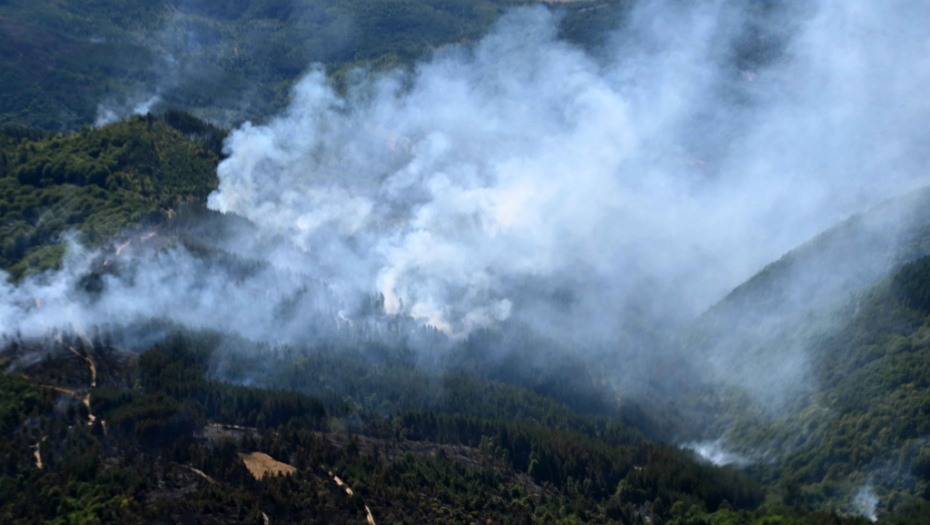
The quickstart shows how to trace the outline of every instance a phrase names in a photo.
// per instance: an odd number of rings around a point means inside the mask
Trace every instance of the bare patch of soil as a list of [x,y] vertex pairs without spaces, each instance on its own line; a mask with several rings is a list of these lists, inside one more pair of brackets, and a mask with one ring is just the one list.
[[295,467],[278,461],[263,453],[259,452],[254,452],[249,454],[240,454],[246,466],[250,472],[255,478],[260,480],[266,475],[275,475],[282,474],[289,475],[297,470]]

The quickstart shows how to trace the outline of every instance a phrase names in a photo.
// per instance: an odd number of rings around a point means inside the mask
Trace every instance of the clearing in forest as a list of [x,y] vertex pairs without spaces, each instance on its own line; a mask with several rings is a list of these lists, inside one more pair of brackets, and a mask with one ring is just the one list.
[[266,454],[259,452],[254,452],[249,454],[240,454],[246,466],[250,472],[255,478],[260,480],[267,474],[276,475],[280,473],[286,474],[290,474],[296,471],[296,467],[277,461]]

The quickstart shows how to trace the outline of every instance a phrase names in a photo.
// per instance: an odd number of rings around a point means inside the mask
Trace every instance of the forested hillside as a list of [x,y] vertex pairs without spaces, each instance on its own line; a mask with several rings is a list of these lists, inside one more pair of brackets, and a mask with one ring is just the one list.
[[[4,502],[6,515],[36,522],[66,515],[144,521],[163,512],[228,520],[272,514],[282,522],[315,514],[320,519],[357,519],[366,504],[375,514],[413,522],[523,516],[542,522],[702,522],[752,523],[774,514],[803,523],[828,522],[836,517],[806,512],[856,509],[856,488],[869,485],[881,498],[880,515],[916,521],[927,504],[927,428],[925,341],[926,317],[926,191],[920,191],[842,224],[773,264],[699,319],[685,341],[696,352],[730,356],[728,375],[703,366],[706,375],[691,387],[693,398],[618,403],[598,387],[593,365],[566,355],[555,368],[523,368],[545,345],[501,361],[488,353],[502,343],[493,333],[475,334],[436,368],[418,366],[414,354],[397,349],[348,342],[332,348],[275,348],[213,334],[181,334],[135,358],[103,342],[71,342],[111,375],[93,389],[80,361],[57,365],[66,349],[53,342],[5,341],[8,397],[3,419],[9,442],[7,483],[13,495],[53,489],[66,496],[51,515],[20,497]],[[201,257],[244,269],[253,263],[222,252],[211,240],[231,220],[198,209],[214,186],[224,131],[172,110],[66,135],[8,128],[3,135],[5,266],[17,277],[58,264],[70,231],[90,248],[132,228],[153,229]],[[802,343],[813,356],[809,382],[774,408],[735,379],[742,364],[764,361],[777,364],[781,350]],[[328,470],[339,469],[365,499],[363,504],[329,488],[330,497],[288,507],[272,481],[253,481],[239,457],[260,451],[297,466],[298,491],[325,490]],[[728,466],[722,474],[683,451],[647,444],[642,435],[675,441],[675,433],[713,439],[723,436],[727,447],[759,462],[751,467]],[[699,362],[661,369],[665,381],[685,378],[703,365]],[[177,508],[172,495],[196,488],[203,502]],[[43,363],[30,364],[19,357],[56,348]],[[108,427],[73,425],[91,412]],[[91,408],[64,401],[91,390]],[[432,492],[436,477],[451,476],[445,492]],[[256,428],[252,431],[211,430],[210,424]],[[454,458],[488,471],[476,478]],[[761,337],[751,329],[762,323],[774,326]],[[187,373],[195,373],[186,386],[172,384]],[[219,500],[214,483],[230,484]],[[33,451],[39,449],[44,468],[37,470]],[[727,476],[749,476],[731,487]],[[30,384],[52,385],[64,390],[35,389]],[[54,469],[56,478],[32,477]],[[640,476],[650,464],[656,478]],[[311,458],[331,458],[320,468]],[[15,379],[24,370],[32,382]]]
[[184,203],[202,203],[216,185],[215,173],[225,132],[179,112],[171,111],[159,116],[142,116],[99,129],[83,128],[80,132],[62,135],[10,128],[0,132],[0,265],[17,279],[28,272],[47,269],[59,265],[70,234],[77,234],[73,241],[87,247],[94,247],[131,227],[155,226],[173,214]]
[[[532,0],[156,0],[0,0],[0,271],[0,446],[0,524],[239,523],[752,525],[930,523],[930,188],[919,189],[854,215],[769,264],[695,319],[659,310],[676,300],[636,296],[685,284],[636,283],[637,263],[676,264],[668,253],[710,255],[646,240],[659,257],[627,260],[612,252],[597,265],[588,251],[541,278],[535,259],[514,257],[513,247],[442,236],[448,230],[502,238],[537,192],[558,194],[529,221],[554,218],[555,237],[630,241],[611,244],[617,252],[642,248],[624,221],[566,224],[598,204],[569,196],[573,185],[526,178],[506,190],[477,179],[507,174],[475,161],[484,146],[528,142],[536,135],[495,134],[506,122],[479,122],[473,141],[446,141],[439,130],[411,139],[348,117],[342,134],[327,135],[325,118],[293,119],[240,147],[241,158],[265,166],[238,191],[276,193],[255,214],[289,222],[280,229],[206,207],[243,121],[267,122],[287,110],[295,83],[318,63],[328,74],[318,87],[338,101],[311,109],[335,120],[356,112],[347,93],[391,67],[414,71],[436,48],[460,44],[463,57],[504,12]],[[535,106],[553,113],[551,136],[572,143],[578,107],[610,109],[607,127],[635,128],[636,82],[649,83],[647,67],[624,77],[628,48],[635,67],[654,58],[662,38],[640,49],[623,40],[633,0],[554,2],[552,58],[582,61],[596,83],[618,75],[617,99],[585,88]],[[726,108],[667,116],[663,111],[695,93],[675,91],[648,108],[679,127],[713,131],[724,119],[750,116],[771,96],[757,76],[792,52],[788,38],[810,12],[801,2],[740,2],[741,26],[705,40],[722,66],[707,97]],[[582,156],[629,170],[683,169],[698,182],[657,192],[712,193],[715,143],[682,132],[667,150],[619,136],[592,128],[580,136]],[[375,266],[392,257],[434,263],[440,274],[460,272],[465,283],[416,311],[373,287],[393,278],[437,279],[399,263],[403,276]],[[346,149],[352,162],[369,148],[404,166],[373,175],[396,185],[370,186],[356,164],[315,161],[345,152],[330,137],[346,138],[363,129],[372,135]],[[431,250],[391,251],[398,236],[449,239],[431,247],[465,258],[484,247],[494,252],[477,271],[433,261]],[[481,306],[465,315],[466,332],[443,325],[444,307],[477,297]],[[366,231],[345,218],[344,208],[366,211],[382,206],[385,220]],[[665,223],[663,201],[631,200],[607,208],[644,208],[646,219]],[[287,236],[316,228],[339,241],[297,246]],[[531,96],[504,82],[463,84],[468,90],[514,89],[514,102]],[[672,2],[676,9],[638,14],[656,26],[692,3]],[[416,87],[413,73],[400,79],[385,108]],[[428,215],[458,206],[466,210],[431,230]],[[295,165],[294,187],[276,187],[270,176]],[[670,164],[626,153],[641,147],[674,157]],[[659,73],[675,76],[693,57],[684,53]],[[546,172],[553,158],[525,167],[521,155],[500,162]],[[625,179],[624,199],[655,180]],[[532,63],[524,81],[534,90],[546,88]],[[671,33],[707,29],[684,16]],[[588,304],[579,296],[616,285],[627,295],[595,294]],[[494,292],[532,289],[520,304]],[[443,172],[420,186],[410,182],[425,169]],[[512,258],[528,266],[509,274],[499,260]],[[610,44],[621,50],[615,64],[598,53]],[[295,146],[286,139],[301,133],[323,138]],[[584,104],[595,98],[614,99],[621,108]],[[689,221],[712,210],[692,207],[681,213]],[[566,156],[571,177],[587,175]],[[303,185],[307,179],[331,177],[329,185]],[[441,156],[457,146],[474,152]],[[372,256],[363,247],[380,235]],[[589,144],[604,135],[617,143]],[[604,304],[621,296],[627,307]]]
[[[214,122],[229,124],[250,120],[263,120],[285,107],[293,84],[314,63],[323,64],[340,79],[352,67],[372,64],[376,69],[410,64],[441,45],[478,40],[504,9],[531,2],[527,0],[338,0],[295,2],[290,0],[182,1],[109,0],[95,2],[10,0],[0,4],[0,67],[5,73],[0,80],[0,125],[14,125],[62,131],[167,107],[186,110]],[[563,5],[573,13],[566,21],[566,32],[595,41],[595,32],[611,29],[629,1],[613,0],[602,2],[575,2]],[[596,5],[596,11],[582,11]]]
[[[3,376],[2,389],[4,471],[0,477],[0,513],[8,523],[63,523],[67,520],[132,523],[163,519],[209,523],[363,523],[369,513],[377,523],[681,523],[835,523],[863,523],[829,514],[772,514],[773,510],[757,510],[763,499],[763,489],[733,468],[722,469],[695,461],[694,454],[663,445],[630,442],[554,428],[531,418],[471,414],[451,407],[448,411],[399,410],[387,416],[330,407],[302,394],[236,386],[209,379],[211,354],[221,352],[216,335],[187,333],[175,336],[135,357],[98,341],[72,337],[46,343],[44,361],[26,366],[22,359],[37,348],[34,343],[7,341],[6,357],[18,363],[20,372]],[[491,400],[504,406],[523,406],[527,393],[490,384],[460,392],[478,406]],[[255,452],[289,465],[288,474],[255,479]],[[98,366],[90,378],[81,355]],[[91,394],[86,406],[78,401],[85,391]],[[552,405],[555,415],[566,409]]]
[[926,298],[930,219],[927,214],[928,191],[923,189],[882,205],[833,228],[764,269],[697,320],[681,342],[703,370],[713,393],[680,403],[689,420],[705,422],[703,439],[722,439],[729,449],[752,461],[769,462],[761,477],[779,485],[788,504],[802,508],[825,508],[842,499],[852,508],[857,491],[864,486],[875,491],[887,512],[908,505],[926,509],[930,486],[925,465],[930,454],[925,441],[930,429],[929,364],[926,338],[929,321]]

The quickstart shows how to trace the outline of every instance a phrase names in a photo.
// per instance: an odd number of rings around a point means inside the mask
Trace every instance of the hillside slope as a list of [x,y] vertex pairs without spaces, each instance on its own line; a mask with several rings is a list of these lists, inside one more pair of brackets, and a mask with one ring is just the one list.
[[[235,386],[210,379],[210,363],[222,349],[222,338],[214,334],[188,333],[175,336],[130,360],[103,340],[71,337],[42,342],[7,342],[3,354],[18,372],[1,376],[0,395],[3,469],[0,473],[0,513],[8,523],[59,523],[65,520],[107,523],[162,523],[170,521],[212,523],[363,523],[370,514],[376,523],[593,523],[597,524],[688,523],[864,523],[864,519],[761,509],[763,488],[732,468],[718,468],[696,460],[691,453],[658,444],[618,444],[574,431],[551,428],[542,423],[427,410],[402,411],[387,417],[366,413],[353,416],[299,393]],[[99,383],[89,386],[68,346],[92,360],[111,364]],[[91,391],[89,407],[97,417],[87,425],[88,410],[61,392],[60,384]],[[262,458],[288,474],[256,478],[243,459]],[[517,402],[522,394],[486,384],[497,393]],[[488,388],[471,388],[461,393],[480,401]],[[40,350],[48,356],[31,365],[26,354]]]
[[703,315],[682,339],[683,350],[703,372],[704,396],[679,403],[694,421],[704,421],[703,439],[718,439],[745,459],[765,464],[763,477],[781,486],[784,503],[805,508],[828,508],[840,502],[847,510],[856,508],[856,496],[867,486],[877,493],[880,511],[889,512],[902,505],[927,506],[929,482],[926,437],[930,432],[930,356],[926,291],[930,278],[930,211],[930,190],[923,189],[888,202],[840,224],[773,263]]
[[[533,2],[526,0],[332,0],[298,3],[289,0],[181,1],[108,0],[95,2],[10,0],[0,5],[0,70],[0,124],[69,131],[86,124],[110,122],[129,115],[167,107],[179,108],[226,125],[247,120],[261,120],[285,108],[293,83],[314,64],[324,64],[340,83],[345,80],[344,73],[354,66],[372,64],[376,69],[410,64],[441,45],[478,40],[504,9]],[[565,33],[591,39],[615,26],[629,0],[565,3],[556,7],[570,11]]]
[[215,172],[225,132],[178,112],[169,112],[159,117],[138,117],[105,127],[62,136],[14,129],[0,130],[0,266],[17,278],[28,272],[42,270],[58,265],[64,252],[68,234],[78,232],[77,241],[88,247],[93,247],[130,227],[157,224],[174,213],[180,204],[187,202],[202,203],[217,184]]

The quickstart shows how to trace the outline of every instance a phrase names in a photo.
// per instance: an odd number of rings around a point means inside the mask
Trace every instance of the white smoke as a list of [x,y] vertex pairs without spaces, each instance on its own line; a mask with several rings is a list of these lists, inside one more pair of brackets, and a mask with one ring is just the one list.
[[132,115],[145,115],[151,112],[154,107],[162,101],[161,96],[157,94],[145,99],[127,105],[117,105],[112,100],[98,105],[94,127],[99,127],[111,124],[119,121]]
[[[922,141],[929,106],[920,102],[930,68],[918,50],[929,40],[917,32],[928,9],[904,10],[901,5],[825,1],[775,65],[742,75],[727,58],[744,13],[721,1],[688,7],[672,2],[647,2],[633,13],[628,27],[615,38],[609,56],[596,58],[556,38],[559,19],[543,7],[513,11],[477,47],[445,49],[418,67],[411,82],[392,76],[365,83],[344,98],[334,93],[321,69],[312,71],[297,85],[289,112],[265,126],[246,125],[232,134],[227,144],[230,157],[219,166],[220,188],[208,199],[211,209],[244,216],[268,231],[284,234],[317,258],[325,278],[367,284],[383,294],[388,313],[407,313],[455,336],[514,316],[523,300],[515,285],[530,280],[541,287],[570,283],[573,294],[568,331],[623,316],[623,307],[635,294],[651,294],[664,316],[686,318],[706,307],[760,267],[837,220],[922,181],[928,157]],[[899,56],[915,57],[903,68]],[[540,307],[523,303],[523,312]]]
[[875,493],[871,484],[860,488],[854,497],[853,504],[855,511],[864,517],[873,522],[877,521],[877,508],[879,503],[879,499]]
[[[264,239],[283,235],[293,247],[268,251],[248,243],[226,249],[271,265],[245,277],[218,272],[180,249],[138,259],[131,278],[107,277],[103,295],[91,301],[71,293],[82,264],[69,264],[63,272],[4,287],[0,328],[5,335],[162,316],[186,325],[234,331],[260,340],[291,341],[349,314],[364,294],[381,293],[386,314],[407,314],[456,337],[512,319],[562,341],[614,344],[630,327],[652,329],[668,321],[689,319],[770,261],[840,219],[923,182],[930,154],[924,143],[930,124],[924,87],[930,78],[926,28],[930,7],[909,3],[824,0],[789,27],[783,54],[751,71],[739,69],[733,56],[736,41],[744,37],[748,6],[726,2],[642,2],[597,57],[557,38],[559,18],[544,7],[518,9],[504,16],[482,43],[439,50],[409,77],[402,73],[361,76],[345,97],[336,93],[320,68],[312,69],[296,86],[289,110],[266,125],[245,125],[231,133],[210,208],[251,220]],[[28,305],[46,295],[57,307],[36,309]],[[302,314],[281,316],[284,302]],[[303,287],[321,291],[300,296]]]
[[125,92],[113,97],[109,97],[98,104],[94,127],[102,127],[136,115],[145,115],[157,109],[163,102],[162,94],[171,90],[178,86],[182,79],[179,61],[171,54],[162,54],[149,66],[157,80],[155,85],[148,86],[141,84],[134,85]]
[[[101,326],[119,332],[125,327],[142,326],[151,320],[194,329],[205,329],[240,335],[252,340],[285,344],[326,342],[332,344],[376,340],[386,343],[401,343],[416,350],[417,331],[400,320],[366,312],[365,298],[299,273],[291,272],[256,261],[246,260],[231,264],[221,258],[197,256],[181,246],[157,251],[143,244],[159,238],[146,235],[129,239],[119,247],[118,257],[111,251],[84,253],[75,244],[62,270],[27,279],[17,285],[0,283],[0,348],[4,347],[7,338],[35,339],[64,331],[88,335]],[[135,341],[125,341],[120,344],[138,345]],[[150,341],[151,334],[142,334]]]
[[740,466],[744,466],[752,463],[752,458],[733,452],[726,450],[721,440],[716,440],[712,441],[694,442],[682,445],[683,448],[690,449],[697,453],[700,457],[713,464],[719,466],[723,466],[733,464]]

